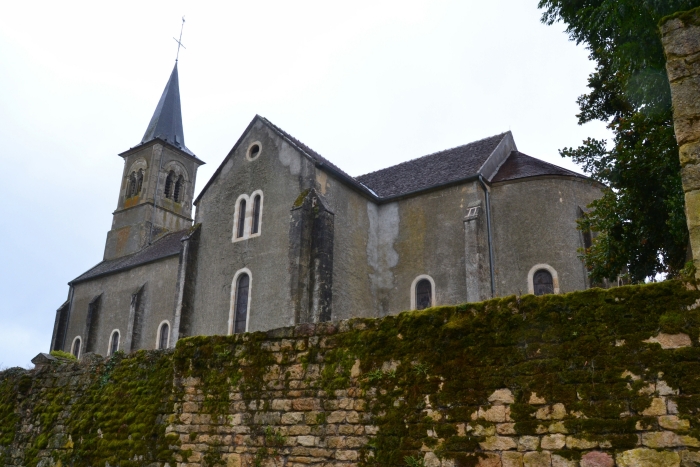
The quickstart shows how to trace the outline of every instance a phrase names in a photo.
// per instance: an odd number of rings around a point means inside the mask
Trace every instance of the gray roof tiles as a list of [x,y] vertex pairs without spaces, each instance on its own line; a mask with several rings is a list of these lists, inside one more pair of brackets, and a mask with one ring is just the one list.
[[476,176],[479,169],[496,148],[507,133],[503,133],[458,147],[441,151],[374,172],[359,176],[356,179],[376,193],[381,198],[386,198],[400,196]]
[[71,284],[95,278],[102,275],[111,274],[120,271],[129,269],[140,265],[175,255],[179,255],[182,245],[181,241],[189,233],[190,229],[186,229],[170,233],[165,235],[152,244],[146,247],[138,252],[128,256],[100,262],[95,266],[69,283]]
[[143,137],[141,143],[145,143],[157,138],[164,140],[185,152],[193,156],[195,155],[185,146],[184,133],[182,122],[178,72],[176,63]]
[[493,177],[492,182],[501,182],[537,176],[549,175],[570,176],[588,179],[588,177],[524,154],[516,151],[513,151],[499,169],[496,175]]

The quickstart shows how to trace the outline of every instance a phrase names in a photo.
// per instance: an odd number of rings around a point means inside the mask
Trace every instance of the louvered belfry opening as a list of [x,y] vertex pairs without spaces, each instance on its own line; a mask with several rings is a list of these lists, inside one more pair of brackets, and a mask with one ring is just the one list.
[[164,197],[170,199],[172,196],[173,186],[174,176],[175,178],[174,172],[170,171],[167,176],[166,178],[164,190]]
[[554,293],[554,287],[552,274],[548,271],[544,269],[539,269],[541,270],[536,271],[533,277],[534,294],[537,295],[551,294]]
[[416,288],[416,308],[420,310],[431,307],[432,302],[432,287],[430,281],[426,279],[422,279],[417,283]]
[[236,286],[235,318],[234,329],[234,333],[242,333],[246,332],[246,325],[248,310],[248,300],[250,281],[248,274],[242,274],[238,279]]
[[173,195],[173,200],[178,203],[182,201],[181,199],[183,190],[184,180],[182,176],[179,176],[176,182],[175,183]]

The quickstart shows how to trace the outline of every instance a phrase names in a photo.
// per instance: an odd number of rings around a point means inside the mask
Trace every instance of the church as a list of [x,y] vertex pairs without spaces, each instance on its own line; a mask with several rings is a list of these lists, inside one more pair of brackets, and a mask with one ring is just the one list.
[[299,324],[341,320],[356,317],[377,317],[440,305],[472,302],[513,294],[559,294],[592,286],[578,250],[590,245],[590,233],[577,230],[577,222],[591,202],[601,196],[604,186],[594,180],[521,153],[509,131],[360,176],[354,177],[263,117],[255,116],[198,196],[194,197],[196,174],[203,161],[185,145],[176,63],[140,144],[118,155],[124,159],[123,177],[102,261],[69,283],[68,299],[56,312],[51,348],[80,356],[88,352],[110,355],[117,351],[172,348],[181,337],[262,331]]

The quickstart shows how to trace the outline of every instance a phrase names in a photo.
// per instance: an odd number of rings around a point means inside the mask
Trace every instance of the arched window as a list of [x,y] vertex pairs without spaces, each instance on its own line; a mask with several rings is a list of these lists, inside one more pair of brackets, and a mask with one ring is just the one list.
[[411,285],[411,309],[420,310],[434,306],[435,306],[435,284],[433,278],[427,275],[420,275],[414,279]]
[[173,184],[175,176],[173,171],[170,171],[167,176],[166,178],[164,190],[164,194],[166,198],[172,198]]
[[239,205],[237,230],[236,234],[237,238],[241,238],[244,236],[245,230],[246,203],[245,199],[241,199]]
[[78,335],[74,340],[72,345],[71,352],[76,358],[80,358],[81,344],[81,339]]
[[416,309],[420,310],[431,307],[432,302],[432,287],[430,282],[426,279],[421,279],[416,285]]
[[167,349],[169,344],[169,336],[170,332],[169,328],[169,324],[166,320],[160,324],[158,332],[157,339],[157,349]]
[[236,284],[235,303],[234,315],[235,317],[233,333],[242,333],[246,332],[247,325],[248,309],[250,282],[250,278],[248,274],[244,273],[239,276]]
[[114,330],[111,335],[108,353],[109,356],[114,355],[119,349],[120,338],[120,334],[118,330]]
[[184,180],[182,176],[178,176],[177,180],[175,183],[174,189],[173,198],[175,202],[180,202],[184,183]]
[[140,194],[142,189],[144,175],[144,171],[142,170],[143,169],[139,170],[136,176],[136,194]]
[[261,195],[257,194],[254,198],[253,205],[253,216],[252,220],[251,233],[255,234],[259,233],[260,216],[261,210]]
[[534,295],[554,294],[554,282],[552,274],[548,270],[544,269],[539,269],[534,273],[533,277]]

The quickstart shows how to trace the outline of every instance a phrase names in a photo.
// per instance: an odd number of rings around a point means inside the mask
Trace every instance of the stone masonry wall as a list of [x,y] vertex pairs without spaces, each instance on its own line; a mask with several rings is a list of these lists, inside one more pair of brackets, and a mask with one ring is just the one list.
[[33,370],[11,369],[0,373],[0,464],[14,466],[206,466],[249,467],[257,466],[562,467],[700,466],[700,312],[695,307],[700,295],[696,288],[672,281],[665,283],[559,295],[511,297],[481,303],[411,312],[378,320],[360,319],[231,336],[198,337],[181,340],[174,351],[145,351],[106,358],[88,354],[81,362],[45,359]]
[[685,197],[685,208],[694,264],[700,272],[700,9],[679,13],[663,20],[661,26],[662,40],[667,60],[666,66],[671,88],[674,116],[674,127],[679,148],[682,180]]

